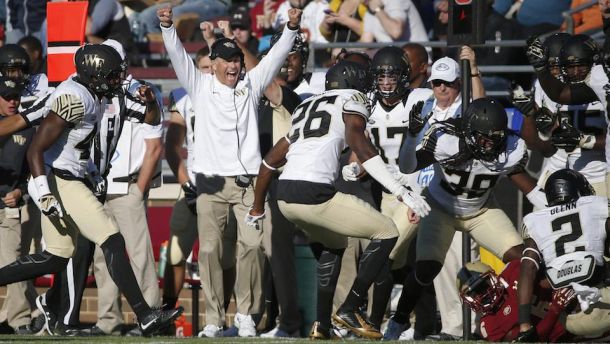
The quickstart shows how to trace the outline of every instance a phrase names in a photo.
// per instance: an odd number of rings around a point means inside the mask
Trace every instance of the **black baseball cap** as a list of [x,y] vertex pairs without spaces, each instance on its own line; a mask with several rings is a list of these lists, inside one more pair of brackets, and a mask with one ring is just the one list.
[[5,76],[0,76],[0,96],[4,98],[20,96],[23,91],[24,87],[23,83],[19,83],[12,79]]
[[211,48],[211,52],[210,57],[212,59],[219,57],[227,60],[237,55],[243,58],[243,54],[240,48],[234,40],[226,38],[221,38],[214,42]]
[[245,30],[251,30],[251,20],[248,12],[241,11],[237,11],[231,14],[230,25],[232,29],[237,28],[239,28]]

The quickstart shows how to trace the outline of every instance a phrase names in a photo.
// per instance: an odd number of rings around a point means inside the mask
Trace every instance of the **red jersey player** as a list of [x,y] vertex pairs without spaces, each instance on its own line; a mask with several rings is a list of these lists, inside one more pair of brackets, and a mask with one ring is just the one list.
[[[518,338],[519,332],[517,288],[520,269],[520,261],[513,261],[508,264],[499,276],[487,265],[479,261],[467,263],[458,273],[457,284],[461,299],[474,311],[481,314],[481,335],[488,341],[512,341]],[[556,342],[566,335],[565,327],[558,321],[560,314],[574,298],[574,292],[568,288],[559,289],[554,291],[538,286],[534,290],[535,299],[532,303],[531,313],[539,341]]]

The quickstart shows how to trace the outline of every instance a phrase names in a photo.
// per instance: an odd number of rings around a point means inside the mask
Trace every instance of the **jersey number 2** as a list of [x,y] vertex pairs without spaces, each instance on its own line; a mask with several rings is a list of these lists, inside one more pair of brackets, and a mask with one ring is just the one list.
[[[570,233],[560,236],[555,242],[555,248],[556,256],[559,257],[566,253],[565,244],[571,242],[578,240],[582,235],[582,230],[580,220],[579,213],[575,213],[568,215],[557,218],[552,221],[551,224],[553,232],[561,230],[564,224],[569,224],[570,228]],[[585,246],[575,246],[573,251],[585,251]]]

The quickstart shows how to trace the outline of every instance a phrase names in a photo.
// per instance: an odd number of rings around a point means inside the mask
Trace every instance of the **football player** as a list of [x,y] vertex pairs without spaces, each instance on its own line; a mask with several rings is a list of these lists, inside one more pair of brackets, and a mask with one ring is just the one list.
[[411,173],[434,164],[434,175],[424,195],[431,201],[431,214],[420,222],[417,239],[417,255],[415,269],[406,279],[396,312],[390,321],[406,330],[409,326],[409,315],[417,301],[422,287],[431,284],[441,268],[447,251],[456,230],[468,232],[476,242],[506,262],[520,258],[523,242],[507,215],[497,206],[492,193],[493,187],[501,176],[507,176],[526,194],[535,189],[535,180],[527,174],[524,167],[528,157],[524,141],[507,130],[507,116],[505,110],[498,102],[485,98],[473,100],[467,109],[464,117],[433,123],[419,146],[414,149],[418,134],[416,130],[410,130],[400,154],[400,170],[404,173]]
[[312,339],[330,339],[332,301],[340,268],[342,254],[346,246],[348,236],[371,239],[370,243],[363,253],[359,270],[351,290],[345,301],[333,316],[335,321],[360,336],[372,339],[381,339],[381,333],[369,323],[359,310],[368,289],[377,276],[390,268],[388,256],[396,241],[398,234],[394,222],[358,198],[336,191],[333,185],[338,173],[340,152],[348,146],[354,151],[366,171],[370,175],[422,217],[427,215],[429,207],[421,197],[403,185],[388,172],[384,162],[365,135],[366,123],[370,115],[370,103],[363,92],[369,88],[369,75],[362,65],[344,60],[329,68],[326,78],[326,92],[310,98],[297,107],[293,115],[293,123],[290,134],[275,145],[262,162],[255,190],[255,202],[245,222],[256,223],[264,214],[264,200],[273,171],[285,163],[284,169],[279,179],[277,195],[280,211],[291,221],[307,232],[312,241],[322,243],[324,247],[318,263],[318,296],[317,319],[310,334]]
[[[510,342],[516,339],[519,333],[517,287],[521,264],[518,260],[510,262],[498,276],[490,266],[479,261],[474,261],[463,266],[457,274],[457,286],[461,301],[481,316],[480,323],[481,334],[486,340],[495,342],[500,341]],[[537,296],[531,309],[532,315],[532,321],[536,328],[536,332],[540,341],[553,342],[564,339],[565,329],[558,320],[562,312],[574,298],[574,292],[568,288],[562,288],[553,292],[550,288],[537,284],[533,293]]]
[[[548,49],[544,47],[538,38],[529,39],[526,54],[530,63],[534,68],[542,87],[551,100],[561,104],[585,104],[599,101],[607,112],[610,92],[605,86],[609,83],[610,65],[610,54],[606,54],[602,57],[601,50],[595,40],[583,35],[576,35],[571,38],[570,42],[566,41],[565,46],[561,51],[565,61],[580,61],[585,62],[573,64],[570,78],[581,82],[568,83],[553,77],[548,67]],[[596,144],[594,137],[584,137],[583,143],[588,146]],[[606,146],[606,165],[610,167],[610,149]],[[610,142],[607,136],[608,132],[606,129],[606,136],[603,146]]]
[[[380,49],[373,57],[371,67],[373,82],[374,98],[371,113],[367,123],[367,134],[378,151],[380,156],[387,165],[388,170],[407,183],[408,176],[401,174],[398,170],[398,159],[400,147],[403,141],[403,134],[409,123],[409,113],[416,104],[426,101],[432,94],[432,90],[421,88],[411,90],[409,86],[410,72],[410,63],[404,51],[397,47],[391,46]],[[373,199],[381,199],[381,213],[393,219],[399,232],[398,240],[389,256],[392,261],[392,269],[400,269],[406,262],[406,250],[418,225],[409,223],[406,205],[395,198],[391,193],[381,191],[382,195],[374,195]],[[393,286],[391,273],[375,282],[370,320],[376,327],[380,327]],[[342,169],[343,178],[347,180],[356,181],[361,173],[359,162],[353,162]],[[381,188],[375,187],[371,190],[381,190]]]
[[518,293],[519,307],[520,338],[525,341],[537,341],[536,332],[532,328],[532,322],[529,317],[532,301],[533,285],[539,271],[543,270],[546,278],[553,288],[569,287],[575,290],[580,308],[568,315],[564,325],[570,334],[591,338],[603,335],[610,331],[610,315],[607,310],[610,299],[610,287],[606,286],[606,272],[604,254],[607,249],[607,234],[609,230],[607,198],[595,195],[595,191],[582,174],[568,169],[562,169],[551,174],[545,183],[545,192],[549,207],[529,214],[523,220],[522,235],[525,239]]
[[[32,183],[36,191],[39,207],[44,215],[42,219],[42,230],[47,249],[43,252],[23,257],[11,264],[0,269],[0,286],[48,273],[55,273],[63,270],[74,251],[74,241],[79,232],[102,248],[112,278],[125,295],[137,316],[140,328],[145,335],[149,335],[167,326],[183,312],[181,308],[165,311],[150,308],[143,299],[127,256],[124,241],[115,224],[104,211],[103,206],[84,182],[85,175],[89,162],[91,145],[104,111],[103,97],[110,97],[120,90],[125,72],[123,62],[118,52],[109,46],[93,44],[81,47],[75,55],[76,75],[60,84],[51,97],[51,110],[41,124],[28,152],[28,160],[32,173]],[[158,112],[151,112],[146,115],[146,123],[159,123]]]
[[[597,195],[606,195],[606,167],[604,151],[606,124],[606,109],[601,102],[597,101],[585,104],[562,105],[551,100],[537,82],[534,89],[534,96],[535,104],[539,109],[536,116],[529,116],[525,119],[524,126],[529,128],[530,133],[536,130],[531,130],[534,119],[539,133],[531,135],[524,135],[528,144],[534,142],[534,146],[550,157],[546,159],[538,183],[539,187],[543,187],[547,177],[552,173],[563,168],[572,168],[582,173],[593,186]],[[556,33],[545,40],[544,46],[548,48],[549,54],[548,66],[556,77],[570,84],[582,83],[587,74],[582,72],[592,68],[594,62],[589,54],[583,54],[586,41],[591,38],[584,35],[570,36],[564,33]],[[538,145],[538,137],[545,140]]]

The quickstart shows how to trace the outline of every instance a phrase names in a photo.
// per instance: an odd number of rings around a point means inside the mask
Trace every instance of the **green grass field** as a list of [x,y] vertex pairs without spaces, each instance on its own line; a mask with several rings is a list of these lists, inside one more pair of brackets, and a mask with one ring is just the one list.
[[[0,335],[0,343],[25,343],[42,344],[63,342],[67,344],[88,343],[112,344],[119,343],[177,343],[181,344],[186,343],[207,343],[211,344],[216,343],[226,344],[233,343],[290,343],[298,344],[305,343],[311,343],[313,342],[305,338],[299,339],[277,339],[273,340],[257,338],[249,338],[245,339],[235,338],[208,339],[192,338],[181,338],[159,337],[147,338],[125,337],[60,337],[40,336],[42,337],[30,336]],[[346,343],[375,342],[364,340],[345,340]],[[429,341],[415,341],[410,343],[425,343],[430,344],[435,342]],[[477,343],[474,341],[463,341],[459,343]]]

